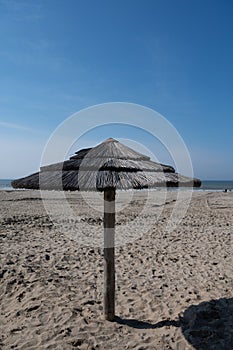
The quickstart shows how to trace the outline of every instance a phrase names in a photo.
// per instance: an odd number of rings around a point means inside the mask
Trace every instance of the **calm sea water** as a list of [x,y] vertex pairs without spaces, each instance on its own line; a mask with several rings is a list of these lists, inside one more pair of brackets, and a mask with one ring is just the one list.
[[0,179],[0,190],[6,190],[13,189],[11,186],[11,181],[13,180],[9,179]]
[[233,181],[216,181],[212,180],[210,181],[202,181],[202,184],[201,189],[206,190],[223,190],[227,189],[229,190],[233,190]]
[[[229,189],[233,190],[233,181],[215,181],[211,180],[213,181],[202,181],[202,185],[200,189],[198,190],[205,190],[222,191],[226,189],[230,190]],[[11,186],[11,181],[13,180],[7,179],[0,179],[0,190],[13,190],[13,188]]]

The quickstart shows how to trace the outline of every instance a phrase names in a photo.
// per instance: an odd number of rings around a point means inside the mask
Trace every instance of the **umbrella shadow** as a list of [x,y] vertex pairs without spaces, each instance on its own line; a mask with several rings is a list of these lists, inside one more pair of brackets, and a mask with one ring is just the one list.
[[185,311],[181,320],[181,327],[183,334],[186,339],[195,349],[202,350],[233,350],[233,298],[220,298],[222,299],[212,300],[207,302],[203,302],[197,305],[192,305]]
[[192,345],[195,350],[233,350],[233,298],[220,298],[222,299],[212,300],[207,302],[203,302],[197,305],[192,305],[185,310],[182,317],[177,320],[164,320],[155,324],[134,319],[125,319],[116,316],[114,321],[122,325],[126,325],[136,329],[153,329],[162,328],[167,326],[180,327],[183,334],[188,343]]
[[166,320],[154,324],[147,322],[142,321],[135,319],[124,319],[120,317],[116,316],[114,320],[116,322],[122,325],[126,325],[133,328],[140,329],[152,329],[161,328],[166,326],[170,326],[179,327],[180,325],[180,321]]

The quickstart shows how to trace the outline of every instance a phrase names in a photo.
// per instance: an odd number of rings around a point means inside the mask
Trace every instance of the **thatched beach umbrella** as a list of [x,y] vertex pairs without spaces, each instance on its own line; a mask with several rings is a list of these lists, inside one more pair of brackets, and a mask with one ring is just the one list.
[[84,149],[78,152],[68,160],[63,162],[41,167],[40,172],[12,182],[12,186],[16,188],[45,189],[93,191],[104,191],[104,274],[105,278],[104,295],[104,312],[106,320],[113,320],[115,313],[115,272],[114,251],[115,229],[115,190],[139,189],[165,186],[172,187],[186,186],[187,187],[198,187],[202,184],[200,180],[183,176],[175,172],[173,167],[161,164],[151,161],[149,157],[137,152],[114,139],[110,138],[93,148]]

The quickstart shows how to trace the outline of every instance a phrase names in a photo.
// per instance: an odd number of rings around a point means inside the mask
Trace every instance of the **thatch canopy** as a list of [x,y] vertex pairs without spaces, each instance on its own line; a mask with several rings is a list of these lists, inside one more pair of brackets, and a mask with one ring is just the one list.
[[176,173],[174,168],[170,166],[161,164],[151,161],[149,157],[142,154],[122,144],[118,141],[110,138],[93,148],[83,149],[77,152],[70,159],[63,162],[41,167],[40,172],[31,175],[11,182],[14,188],[43,189],[68,190],[103,191],[107,189],[137,189],[166,186],[169,187],[200,187],[201,181],[197,179],[186,177]]
[[163,186],[200,186],[202,181],[183,176],[176,173],[173,167],[161,164],[151,161],[149,157],[139,153],[128,147],[113,139],[108,139],[94,148],[84,149],[78,152],[68,160],[63,162],[41,167],[40,172],[12,182],[12,186],[16,188],[46,189],[67,190],[104,191],[104,274],[105,278],[104,287],[104,309],[105,319],[112,321],[115,316],[115,262],[114,257],[115,235],[115,193],[116,189],[138,189]]

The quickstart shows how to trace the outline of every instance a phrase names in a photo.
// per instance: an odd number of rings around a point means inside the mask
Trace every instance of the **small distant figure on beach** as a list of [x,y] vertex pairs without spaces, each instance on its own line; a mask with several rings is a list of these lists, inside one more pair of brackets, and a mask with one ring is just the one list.
[[228,189],[226,189],[225,188],[224,193],[227,193]]

